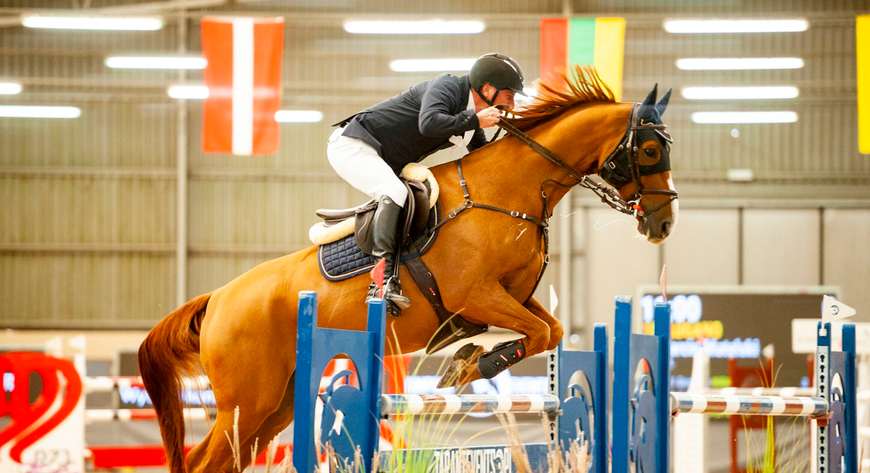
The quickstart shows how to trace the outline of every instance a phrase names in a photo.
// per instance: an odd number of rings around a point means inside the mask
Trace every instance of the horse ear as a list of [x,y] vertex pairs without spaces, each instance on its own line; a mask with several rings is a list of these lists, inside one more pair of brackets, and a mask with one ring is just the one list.
[[655,108],[655,104],[657,95],[657,82],[653,88],[641,104],[638,114],[639,118],[647,119],[651,119]]
[[668,104],[672,89],[669,89],[661,98],[656,104],[655,107],[656,111],[659,113],[660,117],[664,112]]

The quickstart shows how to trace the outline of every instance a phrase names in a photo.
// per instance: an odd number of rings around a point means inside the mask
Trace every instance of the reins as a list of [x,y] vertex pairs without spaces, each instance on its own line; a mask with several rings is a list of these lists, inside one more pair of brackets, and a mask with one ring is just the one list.
[[[549,263],[549,220],[552,215],[549,213],[547,196],[543,186],[549,181],[564,187],[578,186],[590,190],[598,196],[603,203],[620,212],[636,218],[643,218],[656,212],[677,198],[677,192],[669,189],[643,189],[639,178],[643,175],[638,159],[637,132],[641,130],[653,130],[669,141],[665,124],[647,123],[637,120],[637,114],[640,104],[634,103],[632,107],[626,132],[617,147],[608,157],[602,166],[602,170],[609,170],[621,178],[616,160],[624,153],[627,157],[629,172],[634,183],[636,191],[632,199],[627,201],[622,198],[614,186],[592,180],[589,176],[577,170],[556,154],[501,117],[497,124],[499,128],[491,141],[495,140],[502,129],[518,139],[540,155],[563,169],[577,181],[574,185],[566,184],[550,179],[541,183],[541,193],[543,204],[542,217],[538,218],[522,213],[484,204],[475,203],[471,198],[462,169],[461,158],[455,161],[459,179],[465,201],[460,207],[452,211],[429,231],[434,231],[466,210],[474,207],[498,212],[530,222],[541,227],[544,250],[544,261],[529,298],[534,294]],[[670,199],[651,211],[645,212],[640,205],[641,198],[644,193],[669,195]],[[498,106],[503,110],[509,111],[505,106]],[[665,167],[669,169],[669,164],[663,163]]]

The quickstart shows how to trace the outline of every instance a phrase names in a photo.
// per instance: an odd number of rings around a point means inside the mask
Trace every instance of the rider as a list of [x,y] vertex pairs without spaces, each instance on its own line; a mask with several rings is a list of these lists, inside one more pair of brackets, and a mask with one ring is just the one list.
[[[341,121],[328,140],[327,151],[329,161],[340,177],[357,189],[377,200],[378,204],[373,223],[373,258],[385,260],[384,298],[403,310],[410,306],[410,299],[401,295],[396,259],[403,236],[397,235],[401,212],[408,196],[405,186],[397,177],[405,165],[419,161],[439,150],[463,144],[471,152],[487,143],[483,128],[495,126],[501,114],[496,105],[506,105],[513,108],[515,93],[523,94],[523,71],[516,61],[502,54],[490,53],[477,58],[469,75],[458,77],[446,73],[416,85],[401,93]],[[377,288],[371,284],[366,302],[376,295]]]

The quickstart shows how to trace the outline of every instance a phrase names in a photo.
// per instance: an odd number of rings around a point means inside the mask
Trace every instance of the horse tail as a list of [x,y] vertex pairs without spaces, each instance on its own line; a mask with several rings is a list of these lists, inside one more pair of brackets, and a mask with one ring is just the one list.
[[150,332],[138,350],[138,364],[143,383],[150,397],[157,416],[169,467],[172,473],[186,473],[184,453],[185,425],[181,395],[182,375],[195,371],[199,357],[199,331],[211,293],[194,298],[161,320]]

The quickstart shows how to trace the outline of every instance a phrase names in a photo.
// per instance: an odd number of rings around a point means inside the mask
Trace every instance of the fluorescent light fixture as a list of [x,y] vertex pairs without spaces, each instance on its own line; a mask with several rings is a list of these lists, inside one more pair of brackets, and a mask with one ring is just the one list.
[[183,69],[187,70],[200,69],[204,69],[207,65],[207,61],[204,57],[186,56],[167,56],[163,57],[157,56],[112,56],[105,59],[105,65],[110,68],[121,69]]
[[751,182],[754,178],[754,171],[750,168],[734,168],[727,171],[727,180],[734,182]]
[[808,22],[803,19],[777,19],[775,20],[666,20],[663,25],[665,30],[670,33],[682,34],[689,33],[761,33],[784,32],[802,32],[808,28]]
[[81,115],[81,111],[78,107],[64,106],[24,106],[0,105],[0,117],[21,118],[76,118]]
[[456,58],[454,59],[407,59],[391,61],[389,65],[390,69],[397,72],[421,72],[454,71],[469,71],[477,58]]
[[141,31],[152,31],[161,29],[163,25],[162,19],[155,17],[95,17],[73,16],[23,16],[21,25],[31,28],[58,29],[87,30]]
[[22,87],[20,84],[11,82],[0,82],[0,95],[13,95],[21,93]]
[[378,21],[350,20],[344,22],[345,32],[357,34],[475,34],[483,32],[486,27],[485,23],[480,21],[451,21],[439,20],[417,21]]
[[280,110],[275,113],[275,120],[282,123],[316,123],[322,121],[323,117],[322,112],[314,110]]
[[782,57],[762,58],[683,58],[676,61],[677,68],[684,70],[755,70],[778,69],[796,69],[803,68],[804,62],[802,58],[792,57]]
[[797,97],[799,93],[797,87],[785,86],[765,86],[763,87],[687,87],[682,89],[682,96],[687,99],[694,100],[720,100],[743,99],[788,99]]
[[698,112],[692,113],[691,117],[693,122],[701,124],[732,124],[755,123],[792,123],[798,121],[798,114],[792,111],[763,111],[741,112],[718,112]]
[[180,99],[205,99],[209,97],[209,90],[207,86],[201,85],[175,85],[168,88],[168,94],[171,98]]

